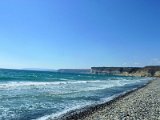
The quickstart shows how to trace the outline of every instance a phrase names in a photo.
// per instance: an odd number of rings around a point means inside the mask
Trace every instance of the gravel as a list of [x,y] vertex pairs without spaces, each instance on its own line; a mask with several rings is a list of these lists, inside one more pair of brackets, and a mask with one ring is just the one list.
[[119,98],[120,99],[116,100],[108,105],[104,106],[102,109],[98,109],[91,114],[90,114],[84,116],[86,117],[78,118],[78,120],[160,120],[160,79],[155,79],[157,80],[154,80],[146,86],[135,91],[129,94]]

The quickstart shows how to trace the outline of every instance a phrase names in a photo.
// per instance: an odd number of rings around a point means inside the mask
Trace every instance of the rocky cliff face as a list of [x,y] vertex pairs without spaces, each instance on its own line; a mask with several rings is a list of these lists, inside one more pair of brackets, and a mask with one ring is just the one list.
[[160,77],[160,66],[148,66],[144,67],[143,68],[141,67],[92,67],[91,69],[91,73],[96,74],[111,74],[116,75],[131,76],[135,76],[150,77]]

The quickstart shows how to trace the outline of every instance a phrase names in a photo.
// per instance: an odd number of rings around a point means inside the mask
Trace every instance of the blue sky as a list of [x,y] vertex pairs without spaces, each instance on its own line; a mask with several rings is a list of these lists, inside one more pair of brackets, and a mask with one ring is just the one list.
[[89,68],[92,66],[135,66],[156,65],[160,64],[160,11],[160,0],[1,0],[0,3],[0,68],[47,68],[51,69],[66,68]]

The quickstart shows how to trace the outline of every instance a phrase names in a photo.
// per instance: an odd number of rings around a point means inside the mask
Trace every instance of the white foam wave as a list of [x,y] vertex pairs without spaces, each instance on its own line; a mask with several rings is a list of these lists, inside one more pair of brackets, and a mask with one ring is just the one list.
[[104,81],[96,80],[94,81],[59,81],[55,82],[57,81],[53,82],[10,82],[0,83],[0,89],[14,88],[23,87],[39,87],[43,86],[41,87],[54,86],[52,87],[59,85],[63,86],[62,85],[82,84],[91,84],[94,88],[94,86],[97,87],[98,87],[97,85],[95,86],[94,84],[97,84],[101,86],[101,87],[106,86],[110,87],[115,85],[118,86],[116,85],[121,85],[122,83],[122,85],[124,84],[119,81]]
[[41,86],[54,85],[52,86],[56,85],[71,84],[78,84],[93,83],[97,83],[102,82],[104,81],[96,80],[94,81],[62,81],[48,82],[30,82],[32,81],[28,82],[30,81],[17,82],[13,81],[15,82],[6,82],[0,83],[0,88],[8,88],[15,87],[30,86]]
[[[41,87],[54,86],[52,87],[59,85],[63,85],[76,84],[74,85],[78,84],[82,84],[86,85],[86,84],[91,87],[94,88],[95,86],[95,89],[100,88],[102,89],[111,87],[116,86],[122,86],[126,84],[129,84],[141,81],[142,80],[144,80],[142,79],[134,80],[120,79],[122,80],[88,80],[88,81],[83,80],[75,81],[77,80],[67,81],[62,81],[46,82],[37,82],[27,81],[15,82],[17,81],[11,82],[4,82],[0,83],[0,89],[14,88],[23,87],[30,87],[28,86],[34,87],[38,87],[43,86]],[[147,78],[144,79],[145,81]]]
[[62,115],[68,113],[69,111],[79,109],[91,104],[92,103],[85,103],[82,105],[76,105],[73,107],[68,108],[60,112],[49,115],[46,115],[36,119],[31,119],[34,120],[48,120],[57,118]]

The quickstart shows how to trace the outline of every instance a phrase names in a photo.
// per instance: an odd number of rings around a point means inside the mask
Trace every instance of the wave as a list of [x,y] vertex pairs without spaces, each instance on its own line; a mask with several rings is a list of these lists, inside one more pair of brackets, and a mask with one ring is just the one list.
[[102,89],[103,89],[107,87],[119,86],[123,86],[124,85],[133,83],[142,81],[143,80],[149,80],[149,78],[142,78],[144,79],[132,80],[123,79],[117,80],[112,80],[114,79],[110,80],[77,80],[79,81],[74,80],[70,81],[72,80],[68,81],[62,81],[46,82],[41,82],[25,81],[16,81],[4,82],[0,82],[0,89],[9,88],[25,87],[29,86],[33,87],[36,86],[34,87],[38,86],[37,87],[41,86],[45,87],[46,86],[55,86],[59,85],[80,84],[84,84],[88,85],[87,84],[92,86],[94,89],[94,85],[97,89],[99,84]]
[[37,82],[25,81],[21,82],[23,81],[19,82],[18,81],[16,82],[17,81],[7,82],[0,82],[0,88],[10,88],[14,87],[13,88],[25,86],[53,86],[69,84],[87,84],[98,83],[102,84],[100,83],[108,83],[108,87],[110,84],[111,86],[124,84],[126,81],[122,82],[120,80],[118,81],[119,80],[113,81],[114,80],[106,81],[99,80],[89,81],[84,81],[80,80],[82,81],[63,81],[47,82]]
[[66,109],[60,112],[51,114],[52,115],[47,115],[40,117],[36,119],[31,119],[34,120],[47,120],[54,119],[60,116],[69,112],[70,111],[74,110],[79,109],[88,105],[90,104],[86,104],[82,106],[80,105]]

